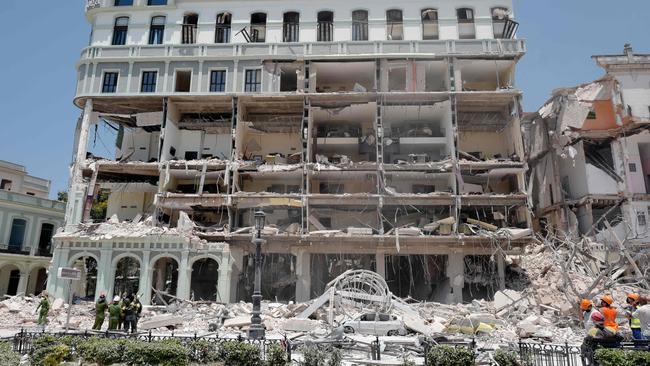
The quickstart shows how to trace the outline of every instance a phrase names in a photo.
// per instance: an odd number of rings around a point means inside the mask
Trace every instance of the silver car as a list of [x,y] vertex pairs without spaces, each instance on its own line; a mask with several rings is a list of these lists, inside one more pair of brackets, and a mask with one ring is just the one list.
[[359,316],[354,319],[346,321],[342,324],[344,328],[344,333],[358,333],[366,335],[383,336],[389,336],[406,335],[406,329],[401,319],[393,315],[368,313]]

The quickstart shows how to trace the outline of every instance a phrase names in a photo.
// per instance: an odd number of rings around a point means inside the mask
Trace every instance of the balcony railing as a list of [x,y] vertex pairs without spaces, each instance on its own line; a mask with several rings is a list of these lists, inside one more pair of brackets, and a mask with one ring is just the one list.
[[4,200],[38,207],[43,208],[53,209],[63,211],[65,210],[65,203],[63,202],[56,201],[37,197],[18,193],[2,190],[0,190],[0,200]]
[[0,253],[7,253],[14,254],[29,255],[31,250],[31,248],[30,247],[22,246],[17,246],[5,244],[0,244]]
[[437,40],[395,41],[352,41],[330,42],[296,43],[264,43],[198,44],[102,46],[93,46],[85,48],[81,54],[81,61],[100,60],[139,59],[198,58],[196,57],[229,59],[236,58],[258,58],[262,57],[293,58],[299,57],[316,58],[337,56],[342,57],[368,56],[381,54],[420,55],[424,57],[435,55],[520,55],[526,52],[525,40],[519,39],[505,39],[501,40],[487,39],[485,40]]

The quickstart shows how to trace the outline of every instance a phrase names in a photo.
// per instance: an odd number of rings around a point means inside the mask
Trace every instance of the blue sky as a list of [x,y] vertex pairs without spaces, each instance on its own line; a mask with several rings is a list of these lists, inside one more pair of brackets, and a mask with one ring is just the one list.
[[[75,83],[75,64],[81,50],[88,42],[89,28],[83,13],[83,0],[46,1],[3,0],[0,9],[0,39],[3,49],[0,65],[0,159],[26,165],[30,174],[52,180],[52,195],[66,189],[74,129],[80,111],[72,105]],[[518,36],[527,40],[528,53],[518,65],[517,86],[525,92],[524,105],[526,111],[536,110],[546,99],[554,88],[590,81],[603,74],[589,57],[594,54],[621,53],[624,43],[630,42],[637,52],[650,53],[650,0],[623,0],[615,2],[608,0],[515,0],[515,13],[521,25]]]

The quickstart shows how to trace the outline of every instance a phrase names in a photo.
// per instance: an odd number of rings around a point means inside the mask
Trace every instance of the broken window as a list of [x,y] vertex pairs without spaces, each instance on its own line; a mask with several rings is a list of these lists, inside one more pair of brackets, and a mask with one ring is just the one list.
[[256,93],[261,92],[261,73],[262,73],[260,69],[246,69],[245,72],[245,79],[244,90],[245,92]]
[[150,27],[149,40],[149,45],[159,44],[163,44],[166,18],[165,16],[156,16],[152,18]]
[[195,44],[197,40],[198,18],[198,14],[192,13],[185,15],[183,19],[181,39],[181,44]]
[[421,13],[422,24],[423,40],[435,40],[439,39],[439,35],[438,14],[437,10],[433,9],[424,9]]
[[317,41],[322,42],[333,42],[333,33],[334,29],[333,18],[333,12],[329,11],[320,11],[317,17],[318,21],[317,28]]
[[588,112],[587,119],[593,120],[597,118],[595,110],[594,111],[593,109]]
[[12,181],[7,179],[2,179],[0,182],[0,189],[3,190],[11,191],[12,183]]
[[191,82],[192,72],[190,71],[182,71],[178,70],[180,71],[176,71],[175,90],[175,92],[190,92],[191,90]]
[[387,40],[403,40],[403,15],[401,10],[397,9],[393,9],[386,12],[387,26]]
[[635,163],[629,163],[629,171],[633,173],[636,172],[637,172],[637,168]]
[[293,63],[279,63],[280,67],[280,92],[293,92],[297,91],[298,87],[298,74],[300,65]]
[[115,19],[114,28],[113,32],[112,45],[125,45],[126,43],[127,35],[128,31],[129,17],[119,17]]
[[213,259],[209,258],[206,258],[195,261],[192,267],[191,286],[191,298],[195,301],[218,301],[221,297],[218,292],[219,264]]
[[40,236],[39,235],[38,255],[43,256],[47,256],[51,254],[51,243],[54,232],[54,225],[47,223],[43,223],[41,227]]
[[311,285],[310,283],[311,298],[315,298],[319,296],[325,291],[327,284],[347,270],[365,270],[376,271],[376,260],[375,255],[359,254],[310,254],[310,273]]
[[11,251],[21,251],[24,243],[24,238],[26,230],[27,221],[23,219],[13,218],[12,223],[8,245],[8,249]]
[[492,16],[493,30],[494,38],[501,39],[499,38],[504,38],[504,32],[506,23],[509,18],[509,9],[501,7],[491,8]]
[[120,259],[116,267],[115,273],[114,290],[113,289],[114,294],[122,296],[125,295],[133,295],[138,294],[140,275],[140,265],[137,259],[133,257],[125,257]]
[[473,9],[467,8],[458,8],[457,11],[459,39],[476,39],[474,18],[474,13]]
[[155,93],[156,91],[157,77],[157,71],[145,71],[142,75],[141,92],[146,93]]
[[232,16],[230,13],[225,12],[217,15],[216,21],[215,38],[215,43],[229,43],[230,41],[231,24]]
[[162,6],[167,5],[167,0],[148,0],[148,1],[147,5],[152,6]]
[[133,0],[115,0],[114,5],[115,6],[132,6],[133,4]]
[[[261,289],[263,298],[276,302],[285,302],[294,301],[295,297],[297,276],[295,272],[296,264],[296,257],[290,254],[267,253],[263,255],[262,264],[261,264],[263,276],[262,275]],[[254,255],[246,255],[244,258],[244,269],[241,274],[238,288],[239,300],[244,301],[251,301],[251,296],[254,285],[255,266],[254,261]]]
[[250,28],[251,32],[251,41],[254,42],[264,43],[266,35],[266,25],[267,17],[266,13],[253,13],[251,16],[251,22]]
[[447,255],[410,255],[408,256],[385,256],[386,281],[392,293],[396,296],[402,298],[410,297],[416,300],[427,301],[446,302],[450,289],[450,284],[446,274],[447,266]]
[[646,220],[646,213],[644,212],[637,212],[637,218],[638,226],[645,226],[647,225]]
[[299,19],[300,15],[296,12],[286,12],[283,17],[283,42],[299,42]]
[[368,41],[368,12],[365,10],[357,10],[352,12],[352,41]]
[[153,266],[152,281],[152,303],[158,305],[167,305],[173,301],[173,296],[177,295],[178,275],[178,263],[173,258],[165,257],[157,260]]
[[495,293],[499,290],[499,282],[498,273],[496,268],[497,264],[489,255],[478,255],[474,256],[464,256],[464,271],[465,285],[463,289],[463,301],[470,301],[473,299],[485,299],[492,302]]
[[104,74],[104,78],[102,88],[102,93],[114,93],[117,91],[118,75],[120,75],[116,72],[105,72]]
[[210,76],[210,92],[225,92],[226,84],[226,70],[212,70]]

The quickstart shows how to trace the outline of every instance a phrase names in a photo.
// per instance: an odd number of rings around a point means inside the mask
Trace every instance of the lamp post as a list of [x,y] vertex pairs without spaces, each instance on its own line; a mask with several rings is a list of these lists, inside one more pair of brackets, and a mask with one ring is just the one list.
[[265,242],[261,237],[261,233],[265,225],[265,213],[259,210],[254,213],[255,228],[256,232],[253,242],[256,248],[255,259],[254,291],[252,296],[253,308],[251,320],[251,324],[249,330],[249,339],[261,339],[265,338],[265,330],[261,320],[261,302],[262,298],[261,289],[261,245]]

